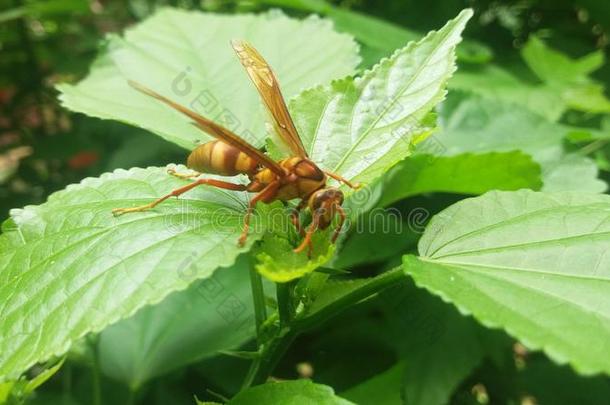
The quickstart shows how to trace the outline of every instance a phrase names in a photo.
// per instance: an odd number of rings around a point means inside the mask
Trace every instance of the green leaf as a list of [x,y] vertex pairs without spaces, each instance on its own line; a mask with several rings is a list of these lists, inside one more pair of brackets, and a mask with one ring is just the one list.
[[300,277],[313,271],[327,263],[333,257],[335,250],[334,245],[329,244],[328,240],[329,236],[327,231],[323,233],[315,233],[312,239],[314,246],[311,259],[307,257],[307,251],[298,254],[293,252],[294,246],[285,237],[275,234],[268,234],[264,237],[263,242],[260,247],[260,253],[255,254],[258,261],[255,268],[264,276],[268,279],[275,282],[282,283],[287,282]]
[[290,104],[297,128],[312,159],[325,169],[338,173],[350,180],[369,182],[379,176],[395,163],[411,153],[412,145],[431,131],[430,110],[444,98],[446,82],[455,70],[455,47],[459,42],[461,33],[473,10],[464,10],[456,19],[449,21],[439,32],[432,32],[419,42],[410,44],[394,53],[391,58],[385,59],[358,79],[349,78],[334,82],[329,86],[319,87],[304,92]]
[[562,98],[568,107],[585,112],[598,113],[610,112],[610,101],[605,97],[603,86],[597,84],[587,76],[604,65],[604,55],[602,51],[597,51],[575,60],[557,51],[550,48],[536,36],[531,36],[523,48],[522,53],[523,59],[534,73],[544,82],[559,89]]
[[254,226],[246,246],[239,248],[237,243],[247,202],[245,193],[229,192],[210,187],[198,187],[176,200],[170,200],[150,212],[113,217],[110,211],[114,208],[144,204],[184,184],[183,180],[167,175],[165,168],[116,170],[97,178],[90,178],[50,196],[47,203],[11,211],[11,219],[3,224],[3,233],[0,238],[0,317],[3,321],[3,332],[0,336],[0,378],[14,378],[35,363],[66,352],[74,341],[91,332],[100,331],[110,324],[134,314],[141,307],[159,302],[171,292],[184,289],[196,280],[210,277],[217,268],[232,265],[238,255],[248,250],[264,231],[264,226]]
[[275,382],[271,382],[251,388],[241,392],[229,401],[227,405],[272,404],[299,405],[347,405],[353,403],[335,395],[332,388],[321,384],[316,384],[309,380],[291,380],[293,381]]
[[580,80],[601,67],[604,63],[604,55],[602,51],[597,51],[576,60],[570,58],[566,55],[550,48],[536,35],[530,36],[521,53],[524,60],[532,71],[543,81],[557,83],[565,83]]
[[450,89],[472,92],[486,99],[498,102],[512,103],[541,115],[551,121],[557,121],[568,108],[562,97],[560,90],[543,84],[532,84],[521,80],[503,68],[493,64],[478,66],[461,66],[449,83]]
[[478,154],[462,154],[448,157],[420,154],[408,158],[391,169],[384,180],[384,192],[379,205],[384,206],[413,195],[434,192],[446,192],[466,194],[481,194],[493,189],[512,190],[523,188],[539,189],[542,184],[540,180],[540,168],[529,156],[519,152],[492,153]]
[[[508,152],[520,150],[532,156],[542,169],[543,190],[550,190],[598,192],[605,189],[605,184],[597,179],[597,171],[593,165],[587,163],[588,159],[581,156],[565,154],[563,140],[574,128],[551,122],[543,117],[515,104],[487,99],[471,94],[453,92],[439,109],[439,120],[443,131],[426,141],[420,146],[419,151],[437,156],[454,156],[466,153]],[[581,169],[587,176],[574,181],[572,175],[566,176],[556,172],[567,165],[588,169]]]
[[[171,294],[157,305],[143,308],[132,317],[106,328],[99,336],[99,357],[102,370],[106,375],[119,380],[132,388],[136,389],[152,378],[217,354],[221,351],[237,348],[248,340],[254,337],[254,318],[248,274],[249,259],[242,255],[235,265],[225,269],[220,269],[209,278],[192,284],[187,290]],[[185,263],[179,265],[193,266],[197,263]],[[196,259],[188,257],[185,261]]]
[[453,303],[465,314],[471,314],[485,326],[503,329],[532,349],[541,349],[558,363],[570,363],[578,371],[585,374],[601,372],[610,373],[610,362],[607,352],[610,339],[610,283],[610,258],[607,254],[610,243],[610,196],[579,193],[541,193],[523,190],[516,192],[491,192],[480,197],[463,200],[445,210],[433,218],[419,244],[420,257],[404,256],[404,269],[421,286]]
[[432,296],[424,290],[415,287],[411,281],[385,291],[380,298],[380,308],[389,324],[386,333],[395,344],[401,360],[405,364],[401,390],[406,404],[429,405],[442,405],[450,402],[451,394],[468,375],[481,363],[486,351],[480,327],[472,320],[460,315],[453,307]]
[[353,73],[359,62],[358,47],[350,36],[333,32],[331,22],[314,17],[302,21],[289,18],[278,12],[255,15],[226,16],[168,9],[164,9],[142,23],[126,31],[123,39],[115,36],[109,38],[106,52],[99,58],[86,78],[76,85],[59,85],[63,106],[96,117],[122,121],[145,128],[187,149],[193,149],[195,142],[208,137],[186,119],[160,103],[133,90],[127,85],[126,78],[138,81],[182,104],[226,126],[258,146],[262,145],[265,137],[264,116],[259,97],[231,48],[229,41],[237,38],[251,41],[266,58],[274,69],[282,86],[284,96],[290,98],[304,89]]
[[565,155],[560,160],[545,164],[544,183],[543,191],[549,191],[553,192],[560,191],[572,191],[579,190],[596,193],[600,193],[606,191],[607,185],[604,181],[597,178],[599,170],[595,162],[593,160],[578,154],[574,153]]

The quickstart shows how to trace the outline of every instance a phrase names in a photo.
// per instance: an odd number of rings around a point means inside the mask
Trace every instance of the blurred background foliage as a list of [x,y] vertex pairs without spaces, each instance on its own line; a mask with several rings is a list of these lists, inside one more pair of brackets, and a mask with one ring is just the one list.
[[[225,13],[256,12],[278,7],[296,17],[316,12],[333,20],[337,29],[352,34],[362,46],[363,70],[408,41],[442,25],[465,7],[473,7],[476,13],[458,50],[459,70],[449,85],[453,92],[439,111],[439,124],[450,124],[446,130],[453,140],[440,147],[454,153],[527,151],[543,168],[543,188],[603,191],[610,180],[610,103],[605,93],[610,84],[610,65],[606,63],[610,40],[610,2],[606,0],[527,0],[505,1],[477,0],[350,0],[326,2],[321,0],[258,0],[242,1],[210,0],[156,1],[0,0],[0,219],[6,218],[11,208],[44,202],[49,194],[83,178],[120,168],[182,162],[187,152],[146,132],[117,122],[100,120],[68,111],[59,105],[55,85],[62,82],[75,83],[85,76],[107,33],[119,32],[165,6]],[[540,354],[531,354],[503,334],[485,329],[410,285],[359,306],[318,332],[300,337],[276,371],[280,378],[307,376],[307,370],[293,367],[306,361],[319,365],[316,382],[329,384],[348,399],[359,400],[358,382],[379,388],[380,395],[395,383],[393,370],[402,365],[396,341],[408,335],[412,346],[418,348],[430,333],[439,335],[432,346],[417,351],[422,356],[407,359],[412,362],[431,362],[430,353],[465,353],[430,377],[442,385],[445,374],[460,373],[461,367],[477,369],[458,387],[443,387],[454,394],[451,403],[489,403],[489,397],[503,398],[508,403],[549,403],[601,403],[610,396],[610,383],[605,377],[579,378],[568,368],[554,365]],[[220,392],[236,391],[248,363],[228,357],[216,358],[172,372],[137,394],[143,403],[192,403],[192,392],[214,399],[202,386]],[[55,386],[58,392],[72,392],[74,397],[89,398],[88,391],[102,389],[109,403],[133,400],[135,390],[104,376],[101,387],[94,387],[86,365],[97,361],[84,344],[71,353],[71,363]],[[370,261],[392,267],[392,257],[414,247],[418,235],[366,235],[347,244],[339,262],[366,272]],[[452,194],[440,194],[433,200],[424,196],[394,204],[403,212],[423,205],[436,212],[458,198]],[[508,138],[494,122],[514,122],[514,136]],[[37,397],[37,403],[59,403],[52,390]],[[477,126],[481,132],[473,135],[468,123],[484,120],[490,124]],[[480,140],[480,144],[460,143],[466,132]],[[548,136],[548,144],[529,144],[527,139]],[[422,394],[415,385],[405,387],[413,399]],[[408,310],[398,321],[394,319],[398,305]],[[562,143],[559,153],[552,147],[559,137]],[[452,122],[455,110],[465,115]],[[389,330],[383,337],[370,331]],[[71,397],[62,397],[63,403],[74,403]],[[405,196],[386,197],[398,201]],[[523,369],[525,356],[530,367]],[[422,336],[411,333],[421,328]],[[397,398],[383,398],[388,404]],[[549,157],[549,148],[558,153]],[[473,193],[484,192],[475,187]]]

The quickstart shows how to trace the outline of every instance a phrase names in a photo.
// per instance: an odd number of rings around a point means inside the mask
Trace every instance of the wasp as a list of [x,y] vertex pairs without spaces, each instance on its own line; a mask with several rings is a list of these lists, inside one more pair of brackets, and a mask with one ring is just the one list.
[[[335,217],[340,217],[330,242],[335,242],[345,222],[346,214],[342,206],[344,196],[341,190],[327,185],[329,177],[354,189],[360,187],[337,174],[322,169],[309,158],[286,105],[277,79],[270,66],[254,47],[247,42],[233,40],[231,44],[240,61],[257,90],[269,114],[275,130],[282,142],[286,144],[292,156],[276,161],[228,129],[134,81],[128,81],[131,87],[162,102],[190,118],[195,126],[216,139],[200,145],[189,154],[186,165],[193,173],[178,173],[170,168],[169,173],[182,179],[193,179],[186,185],[176,189],[146,205],[129,208],[118,208],[111,211],[116,215],[149,210],[171,197],[176,197],[200,185],[206,185],[231,190],[256,193],[250,201],[244,219],[244,226],[237,243],[241,246],[246,241],[253,212],[258,202],[269,203],[278,200],[285,202],[301,199],[289,215],[291,221],[303,239],[294,252],[299,253],[306,249],[311,256],[312,236],[316,231],[328,228]],[[250,184],[238,184],[215,179],[198,178],[202,173],[215,174],[224,176],[247,175]],[[306,206],[310,209],[312,219],[306,231],[300,224],[299,214]]]

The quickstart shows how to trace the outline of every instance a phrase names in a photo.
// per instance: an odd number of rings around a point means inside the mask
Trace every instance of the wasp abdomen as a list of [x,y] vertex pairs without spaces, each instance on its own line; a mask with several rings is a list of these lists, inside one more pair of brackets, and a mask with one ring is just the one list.
[[198,146],[195,150],[192,151],[187,160],[187,166],[194,170],[205,173],[217,174],[227,176],[233,176],[239,174],[252,174],[256,172],[258,165],[257,161],[241,151],[237,148],[218,140],[215,140]]

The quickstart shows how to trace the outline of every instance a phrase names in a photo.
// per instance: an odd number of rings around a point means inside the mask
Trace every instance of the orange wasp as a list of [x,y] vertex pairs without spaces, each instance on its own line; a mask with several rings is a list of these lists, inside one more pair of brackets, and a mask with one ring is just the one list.
[[[208,185],[225,189],[257,193],[250,201],[244,220],[244,227],[238,242],[242,246],[247,238],[252,213],[257,202],[288,201],[295,199],[301,200],[290,215],[291,221],[304,239],[294,251],[298,253],[306,248],[311,255],[313,233],[318,229],[326,229],[331,223],[335,215],[339,215],[339,223],[330,241],[335,242],[345,221],[346,215],[342,206],[344,195],[338,188],[327,187],[327,178],[330,177],[352,188],[360,187],[338,175],[321,169],[309,158],[288,111],[277,80],[271,68],[254,47],[244,41],[232,41],[232,46],[259,93],[273,121],[276,132],[294,155],[277,162],[226,128],[204,117],[133,81],[128,82],[133,88],[162,102],[189,117],[195,126],[217,139],[198,146],[187,158],[187,167],[196,172],[192,174],[179,174],[170,169],[169,174],[186,179],[193,178],[197,179],[148,204],[132,208],[119,208],[112,210],[115,215],[148,210],[171,197],[180,195],[199,185]],[[238,184],[212,179],[198,178],[201,172],[229,176],[244,174],[251,180],[249,184]],[[305,233],[299,222],[299,213],[307,205],[312,213],[312,220]]]

